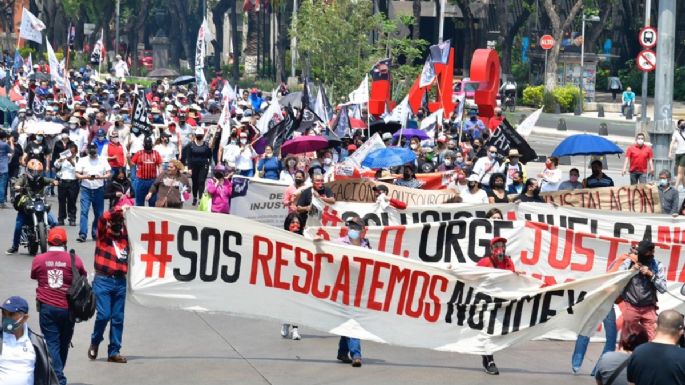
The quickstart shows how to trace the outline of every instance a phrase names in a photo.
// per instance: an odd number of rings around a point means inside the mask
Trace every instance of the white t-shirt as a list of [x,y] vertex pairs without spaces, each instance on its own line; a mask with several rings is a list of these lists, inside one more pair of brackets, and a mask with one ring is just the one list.
[[550,192],[557,191],[561,183],[562,175],[562,171],[559,169],[546,169],[542,172],[543,176],[541,181],[541,185],[540,192]]
[[[108,162],[102,157],[98,157],[97,159],[93,159],[89,156],[80,159],[76,166],[76,172],[86,175],[93,175],[102,177],[111,170]],[[91,189],[97,189],[103,187],[105,182],[103,179],[83,179],[81,182],[81,186]]]
[[154,146],[154,150],[158,152],[162,158],[162,163],[167,163],[172,160],[176,159],[177,147],[176,147],[170,143],[166,145],[160,144]]
[[69,130],[69,139],[76,144],[79,152],[83,152],[86,151],[86,147],[88,143],[88,131],[85,129],[81,129],[79,128],[75,130]]
[[137,151],[143,150],[144,142],[145,135],[141,134],[137,136],[135,135],[130,135],[130,146],[128,152],[132,157]]
[[59,175],[59,179],[64,180],[73,180],[77,179],[75,172],[77,167],[79,159],[76,154],[75,165],[71,164],[68,159],[64,158],[57,159],[55,162],[55,167],[58,171]]
[[683,132],[682,136],[680,131],[677,130],[673,133],[672,138],[672,142],[676,142],[677,146],[676,147],[675,154],[685,154],[685,138],[682,137],[685,136],[685,132]]
[[237,159],[240,154],[240,149],[237,145],[233,144],[229,144],[224,146],[222,152],[222,161],[226,163],[229,167],[235,167],[236,165]]
[[28,334],[28,327],[24,324],[24,333],[22,337],[17,340],[13,334],[3,332],[2,347],[2,354],[0,357],[0,380],[3,385],[30,385],[34,383],[34,374],[36,359],[35,351]]
[[240,152],[236,160],[236,168],[239,170],[249,170],[254,168],[253,157],[256,157],[257,155],[254,149],[250,146],[245,146]]
[[496,160],[492,160],[486,156],[478,159],[475,164],[473,168],[473,172],[479,176],[482,185],[488,185],[490,180],[490,176],[495,173],[499,170],[499,164]]
[[462,203],[487,203],[489,202],[487,194],[483,189],[479,189],[475,194],[471,193],[467,188],[464,192],[460,192],[460,196],[462,199]]

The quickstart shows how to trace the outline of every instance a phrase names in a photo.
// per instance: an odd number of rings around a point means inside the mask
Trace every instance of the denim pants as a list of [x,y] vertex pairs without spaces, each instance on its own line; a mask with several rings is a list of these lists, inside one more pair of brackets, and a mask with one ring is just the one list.
[[67,381],[63,371],[66,364],[68,352],[74,330],[75,322],[70,320],[69,310],[44,304],[40,304],[40,310],[39,321],[41,332],[45,339],[50,356],[52,360],[52,366],[58,378],[60,385],[66,385]]
[[[603,321],[603,325],[606,336],[606,340],[604,348],[601,354],[615,350],[617,339],[616,316],[614,308],[612,308]],[[588,345],[590,338],[589,336],[585,336],[579,335],[577,339],[572,357],[572,368],[580,368],[582,364]],[[595,369],[592,372],[594,376]]]
[[[131,165],[130,168],[130,178],[131,186],[135,186],[135,183],[137,179],[137,177],[136,173],[137,169],[136,165]],[[111,174],[114,175],[116,174]]]
[[630,181],[631,185],[636,185],[634,184],[642,183],[643,184],[647,182],[647,173],[630,172]]
[[[12,247],[18,249],[21,238],[21,230],[23,226],[26,222],[30,220],[27,216],[23,211],[18,211],[15,222],[15,227],[13,237]],[[57,222],[54,217],[52,213],[48,213],[48,224],[51,228],[57,225]]]
[[104,186],[96,189],[91,189],[81,186],[80,195],[80,208],[79,235],[87,237],[88,233],[88,216],[91,206],[93,207],[94,217],[92,224],[91,233],[92,238],[96,238],[97,223],[104,210]]
[[361,358],[361,347],[360,340],[356,338],[353,338],[341,336],[339,342],[338,356],[345,356],[349,353],[352,359]]
[[0,173],[0,204],[4,204],[6,201],[7,189],[7,185],[9,177],[9,173],[5,172],[7,173]]
[[103,334],[109,322],[110,326],[108,352],[108,357],[114,356],[120,353],[123,333],[124,319],[124,314],[126,295],[126,279],[122,278],[104,277],[106,276],[96,275],[93,281],[92,287],[96,298],[96,318],[94,324],[94,328],[91,338],[91,344],[97,346],[103,341]]
[[253,177],[254,175],[254,169],[249,169],[245,170],[238,170],[238,174],[242,176],[249,177]]
[[[145,198],[154,183],[155,179],[137,179],[135,185],[135,194],[136,206],[145,206]],[[148,201],[149,207],[154,207],[156,200],[156,194]]]

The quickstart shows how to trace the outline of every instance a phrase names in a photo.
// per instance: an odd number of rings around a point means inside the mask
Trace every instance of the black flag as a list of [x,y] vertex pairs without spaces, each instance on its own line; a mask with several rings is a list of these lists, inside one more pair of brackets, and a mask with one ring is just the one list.
[[508,154],[510,149],[517,149],[520,154],[520,161],[524,164],[537,158],[537,154],[530,146],[527,142],[511,125],[506,118],[504,120],[491,136],[486,145],[497,147],[498,153],[506,157]]
[[264,147],[269,144],[275,152],[278,150],[286,140],[290,139],[295,129],[295,120],[292,115],[292,111],[288,106],[286,116],[276,124],[271,125],[267,132],[261,137],[255,145],[255,148],[260,147]]
[[151,125],[149,121],[146,107],[147,101],[145,97],[139,93],[135,95],[133,106],[134,104],[133,112],[131,120],[131,126],[140,129],[140,131],[144,133],[151,132]]
[[350,121],[348,113],[348,107],[344,104],[340,109],[336,118],[335,122],[333,126],[334,133],[340,138],[346,137],[350,137],[350,132],[351,128],[350,125]]
[[302,92],[301,101],[301,110],[294,123],[293,131],[298,131],[303,133],[307,130],[315,126],[317,122],[321,122],[323,120],[312,110],[311,103],[309,85],[306,77],[304,83],[304,88]]

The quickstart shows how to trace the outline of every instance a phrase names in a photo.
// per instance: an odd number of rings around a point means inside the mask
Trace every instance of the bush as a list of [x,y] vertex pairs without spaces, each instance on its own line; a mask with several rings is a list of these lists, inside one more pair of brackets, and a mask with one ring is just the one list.
[[[542,106],[543,104],[543,112],[550,113],[554,113],[555,111],[555,106],[557,103],[552,93],[544,92]],[[544,90],[544,86],[539,86],[543,87]]]
[[559,105],[562,112],[570,112],[574,111],[576,104],[580,99],[580,95],[578,87],[571,85],[566,85],[561,87],[557,87],[552,94],[555,100]]
[[543,105],[544,84],[539,86],[529,86],[523,89],[522,96],[523,94],[522,104],[524,105],[538,108]]

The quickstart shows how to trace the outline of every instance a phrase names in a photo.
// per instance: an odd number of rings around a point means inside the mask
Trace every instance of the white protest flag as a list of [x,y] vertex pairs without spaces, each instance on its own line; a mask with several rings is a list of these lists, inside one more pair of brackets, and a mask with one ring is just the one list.
[[51,80],[55,82],[58,87],[65,95],[69,99],[73,99],[73,96],[71,88],[69,84],[68,78],[64,77],[64,70],[62,64],[59,62],[51,45],[46,36],[46,45],[49,63]]
[[[222,127],[223,130],[228,130],[231,124],[231,116],[230,99],[227,97],[223,97],[223,107],[219,119],[217,123],[218,126]],[[226,87],[224,86],[224,92]]]
[[542,336],[553,330],[564,330],[589,335],[607,314],[619,292],[636,272],[626,271],[590,277],[541,288],[541,281],[509,271],[458,264],[451,270],[371,250],[325,241],[315,242],[293,233],[232,215],[153,208],[132,207],[125,215],[131,250],[129,257],[129,298],[142,306],[191,311],[216,312],[288,322],[334,334],[395,345],[471,354],[492,354],[515,344]]
[[281,107],[278,101],[277,91],[273,89],[272,94],[271,103],[267,109],[257,122],[256,127],[261,134],[265,134],[269,129],[269,125],[272,120],[277,120],[276,123],[280,122],[282,117],[281,112]]
[[198,95],[204,99],[206,99],[208,94],[209,89],[208,84],[204,75],[204,65],[205,47],[206,43],[205,39],[206,31],[206,20],[204,20],[199,29],[196,44],[195,69],[195,75]]
[[402,125],[403,129],[406,125],[407,120],[411,112],[411,108],[409,104],[408,95],[392,110],[392,112],[383,119],[387,123],[391,121],[398,122]]
[[363,80],[358,88],[349,94],[350,104],[364,104],[369,102],[369,93],[368,78],[368,74],[366,74]]
[[32,74],[34,73],[33,68],[32,58],[32,54],[30,51],[28,58],[24,61],[24,65],[23,63],[25,73],[27,76]]
[[423,87],[432,85],[436,78],[436,73],[432,63],[429,57],[426,61],[422,70],[420,77],[419,83],[419,87]]
[[20,33],[19,37],[25,39],[29,40],[42,44],[42,36],[41,31],[45,29],[46,27],[44,23],[24,7],[22,13],[22,18],[20,26]]
[[420,125],[420,129],[427,132],[428,136],[433,139],[435,133],[435,129],[442,126],[442,120],[444,112],[444,108],[440,108],[421,121]]
[[525,137],[530,135],[534,127],[542,112],[542,108],[540,108],[527,117],[517,126],[516,130],[520,135]]

